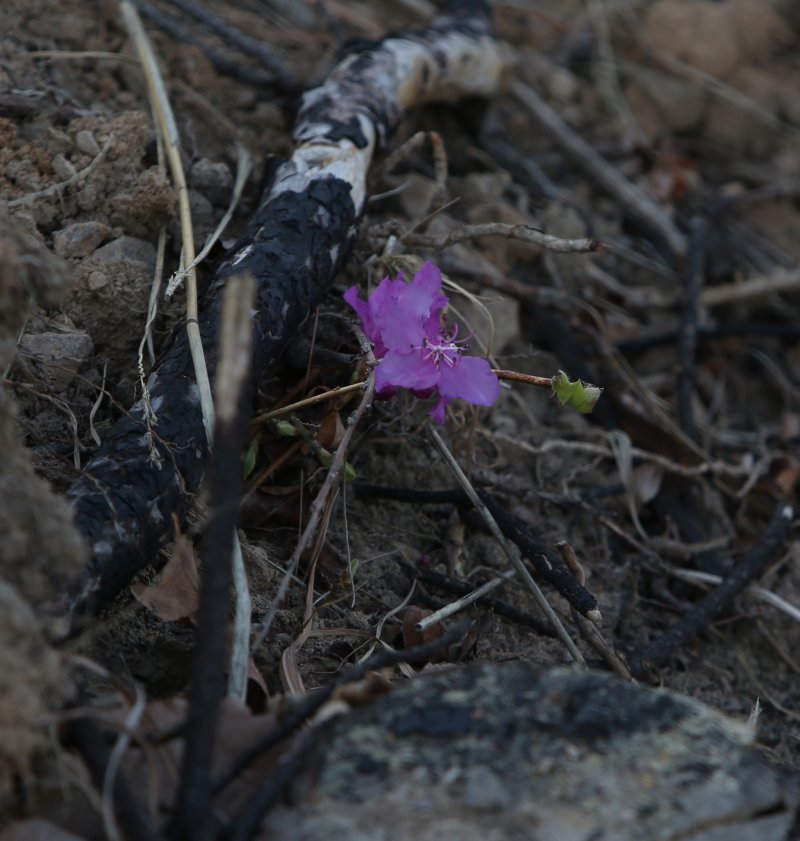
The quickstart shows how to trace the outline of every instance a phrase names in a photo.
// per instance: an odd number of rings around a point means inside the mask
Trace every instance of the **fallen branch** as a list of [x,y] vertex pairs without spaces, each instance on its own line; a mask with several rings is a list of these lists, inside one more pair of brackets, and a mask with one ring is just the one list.
[[401,238],[406,244],[415,246],[441,248],[468,240],[484,237],[499,237],[512,238],[531,243],[551,252],[562,253],[607,252],[612,250],[611,246],[599,240],[590,238],[566,239],[552,235],[529,225],[519,224],[510,224],[497,222],[463,226],[441,235],[410,233],[404,234]]
[[[478,502],[487,508],[504,536],[516,543],[522,554],[532,565],[538,578],[547,582],[563,596],[581,615],[585,616],[596,626],[602,621],[595,597],[579,583],[566,567],[558,555],[549,548],[536,528],[503,508],[494,496],[482,490],[477,490]],[[357,497],[365,501],[385,499],[408,503],[447,504],[471,507],[474,503],[464,488],[445,490],[419,490],[385,486],[356,482],[354,486]],[[470,512],[467,516],[471,523],[480,528],[486,529],[485,520],[474,512]]]
[[[253,318],[254,344],[249,395],[344,266],[354,242],[366,199],[366,174],[376,147],[384,143],[407,109],[420,103],[489,95],[497,89],[501,68],[500,53],[489,32],[488,3],[455,0],[427,31],[387,38],[367,49],[361,44],[336,66],[322,85],[305,94],[294,131],[296,149],[291,159],[279,166],[245,235],[220,266],[200,299],[198,322],[210,374],[215,370],[221,307],[220,294],[231,276],[248,272],[258,281]],[[142,400],[117,422],[68,494],[75,510],[75,523],[90,545],[91,561],[72,589],[65,609],[75,613],[102,608],[146,565],[154,561],[161,546],[171,536],[173,512],[183,518],[202,479],[208,449],[184,325],[178,325],[148,380],[151,406],[158,419],[153,442],[163,464],[152,465]]]
[[796,291],[800,286],[800,269],[782,269],[775,271],[772,275],[754,277],[740,282],[716,285],[705,289],[700,296],[700,304],[706,307],[714,307],[726,304],[745,302],[754,297],[762,297]]
[[524,82],[518,81],[511,87],[515,97],[537,121],[539,125],[558,141],[559,145],[601,186],[621,203],[630,214],[644,222],[657,235],[661,238],[675,257],[683,257],[687,247],[686,237],[679,231],[667,213],[641,189],[608,163],[574,131]]
[[702,216],[696,214],[690,222],[690,233],[685,273],[685,298],[678,338],[679,365],[678,370],[677,399],[678,419],[682,430],[688,437],[697,440],[697,433],[693,405],[696,375],[697,328],[699,319],[699,302],[705,275],[706,230],[707,226]]
[[[554,637],[556,632],[547,621],[520,609],[498,598],[481,596],[476,603],[497,615],[516,623],[532,629],[540,635]],[[469,583],[448,576],[420,565],[415,567],[404,562],[400,562],[404,569],[414,578],[423,583],[460,596],[469,594],[474,589]],[[434,610],[440,610],[444,605],[421,589],[417,597],[423,605]]]
[[220,701],[224,695],[229,593],[233,578],[232,554],[243,482],[242,454],[245,446],[249,403],[245,389],[251,354],[251,333],[241,327],[251,309],[255,283],[252,276],[244,275],[225,289],[219,365],[215,387],[217,409],[211,466],[210,517],[203,539],[202,587],[198,612],[190,697],[180,783],[168,835],[174,840],[199,841],[212,838],[211,785],[211,766],[214,754]]
[[634,676],[641,679],[652,676],[654,670],[666,663],[677,648],[690,640],[706,627],[753,581],[759,578],[770,561],[775,556],[789,532],[794,516],[794,509],[789,505],[781,502],[760,538],[716,588],[690,609],[680,620],[650,644],[639,654],[630,660],[630,669]]

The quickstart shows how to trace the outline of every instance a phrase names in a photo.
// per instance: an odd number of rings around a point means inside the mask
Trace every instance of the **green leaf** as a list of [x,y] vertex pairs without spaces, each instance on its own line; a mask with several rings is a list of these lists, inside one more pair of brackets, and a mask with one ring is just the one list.
[[559,371],[552,379],[552,392],[561,407],[571,408],[581,413],[590,413],[594,407],[602,392],[601,388],[579,380],[570,383],[568,375],[563,371]]
[[259,446],[259,437],[257,436],[250,444],[245,454],[244,463],[244,478],[249,477],[256,465]]
[[274,422],[273,428],[278,435],[282,437],[297,437],[299,433],[293,424],[290,421],[283,420]]

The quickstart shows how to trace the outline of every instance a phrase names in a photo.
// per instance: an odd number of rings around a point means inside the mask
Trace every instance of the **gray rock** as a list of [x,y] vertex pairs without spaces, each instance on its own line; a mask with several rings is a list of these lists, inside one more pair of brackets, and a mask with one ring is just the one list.
[[110,283],[108,276],[104,273],[99,271],[92,271],[87,278],[87,286],[92,291],[97,291]]
[[189,172],[188,179],[189,185],[205,195],[211,202],[222,205],[227,205],[231,197],[234,180],[229,168],[224,162],[216,162],[206,158],[201,158],[193,164]]
[[77,171],[74,165],[66,158],[62,154],[58,154],[53,157],[52,162],[53,171],[60,180],[67,180],[76,174]]
[[93,342],[87,334],[78,332],[47,332],[35,335],[27,334],[21,338],[18,345],[18,353],[24,359],[33,363],[33,368],[39,375],[42,381],[48,388],[57,393],[65,391],[71,384],[81,366],[94,352]]
[[99,245],[105,239],[111,234],[111,228],[99,222],[91,221],[72,224],[54,233],[53,238],[54,252],[61,257],[85,257],[92,253]]
[[96,157],[100,151],[100,147],[92,132],[88,130],[79,130],[75,137],[75,144],[79,151],[92,157]]
[[156,251],[152,244],[144,240],[128,236],[122,236],[95,250],[92,256],[101,263],[114,263],[125,259],[143,264],[150,273],[154,271],[156,263]]
[[322,727],[288,801],[272,811],[267,822],[272,837],[290,837],[299,841],[381,841],[405,837],[425,841],[452,837],[464,841],[592,841],[650,841],[746,839],[789,841],[800,801],[800,783],[795,775],[767,763],[747,744],[752,734],[746,725],[683,697],[624,683],[604,673],[559,669],[544,672],[522,662],[459,668],[424,676],[373,703]]

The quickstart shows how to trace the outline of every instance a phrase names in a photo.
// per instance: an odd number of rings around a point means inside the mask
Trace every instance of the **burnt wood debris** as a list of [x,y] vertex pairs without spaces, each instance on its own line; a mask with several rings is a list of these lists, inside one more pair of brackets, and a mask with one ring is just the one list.
[[[322,84],[304,94],[293,133],[296,148],[291,158],[279,165],[244,236],[220,264],[200,299],[199,324],[210,376],[214,377],[223,290],[231,277],[250,272],[257,282],[253,319],[253,348],[249,395],[346,264],[366,201],[366,175],[375,148],[383,146],[406,110],[421,103],[490,95],[497,89],[502,68],[499,49],[490,32],[489,4],[480,0],[453,0],[427,30],[388,37],[376,43],[359,43],[333,69]],[[157,423],[149,436],[141,399],[118,421],[68,492],[78,528],[90,545],[90,562],[73,586],[65,609],[73,615],[101,610],[149,563],[172,535],[173,515],[184,517],[202,481],[208,452],[185,326],[179,324],[150,374],[148,385]],[[153,447],[161,463],[152,458]]]

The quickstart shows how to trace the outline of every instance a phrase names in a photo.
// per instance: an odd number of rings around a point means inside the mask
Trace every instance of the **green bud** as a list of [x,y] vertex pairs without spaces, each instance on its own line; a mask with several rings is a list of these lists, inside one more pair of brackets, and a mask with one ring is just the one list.
[[298,431],[290,421],[282,420],[274,422],[274,428],[277,434],[282,437],[297,437]]
[[579,380],[570,383],[568,375],[563,371],[559,371],[552,379],[552,392],[561,407],[571,408],[581,413],[590,413],[594,407],[602,392],[601,388]]
[[258,437],[252,441],[245,454],[244,461],[244,477],[247,478],[253,471],[255,467],[257,458],[259,444]]

